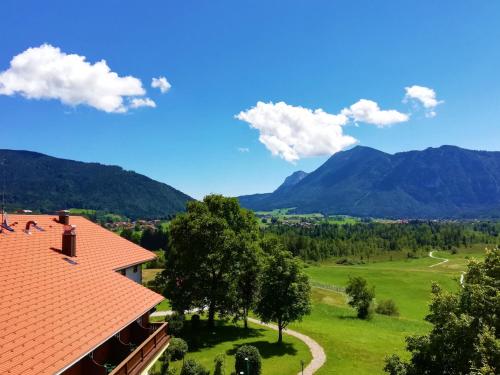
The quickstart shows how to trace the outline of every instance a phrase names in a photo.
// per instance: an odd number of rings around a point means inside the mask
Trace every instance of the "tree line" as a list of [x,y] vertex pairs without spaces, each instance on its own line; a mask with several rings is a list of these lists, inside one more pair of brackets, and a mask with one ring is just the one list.
[[319,261],[335,257],[357,257],[361,259],[368,259],[374,255],[393,252],[406,252],[409,257],[418,256],[435,248],[451,250],[471,246],[475,244],[499,244],[500,223],[490,222],[465,223],[455,222],[420,221],[411,221],[407,223],[383,223],[379,222],[347,224],[341,224],[323,223],[307,227],[296,227],[277,223],[269,225],[264,229],[264,233],[271,233],[279,236],[289,251],[305,260]]

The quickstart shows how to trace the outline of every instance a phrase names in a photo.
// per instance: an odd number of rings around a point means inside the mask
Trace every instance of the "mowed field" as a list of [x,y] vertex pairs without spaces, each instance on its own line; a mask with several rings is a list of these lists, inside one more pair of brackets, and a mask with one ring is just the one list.
[[[363,265],[347,266],[329,263],[318,266],[311,266],[306,269],[313,283],[324,285],[326,289],[313,287],[313,310],[311,315],[305,318],[303,322],[292,325],[292,328],[312,337],[323,346],[327,355],[327,364],[316,374],[383,374],[384,358],[394,352],[404,357],[409,356],[405,351],[405,337],[409,335],[424,334],[430,330],[430,324],[424,321],[431,295],[430,291],[432,282],[438,282],[444,289],[453,290],[459,289],[459,280],[461,271],[465,270],[468,257],[482,258],[485,252],[480,248],[460,251],[456,256],[446,252],[434,252],[435,256],[451,259],[448,262],[434,267],[428,267],[441,261],[436,259],[426,258],[375,263]],[[369,284],[375,286],[376,300],[391,298],[396,302],[400,312],[400,317],[389,317],[375,314],[371,321],[363,321],[356,318],[356,312],[348,306],[345,295],[328,289],[328,286],[345,286],[350,275],[365,277]]]

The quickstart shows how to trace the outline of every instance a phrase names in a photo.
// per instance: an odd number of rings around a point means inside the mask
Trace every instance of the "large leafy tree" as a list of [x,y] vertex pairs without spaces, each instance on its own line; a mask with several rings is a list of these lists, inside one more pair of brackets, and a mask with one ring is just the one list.
[[245,244],[256,242],[258,237],[258,224],[253,213],[241,208],[235,198],[228,198],[218,195],[210,195],[205,197],[203,201],[192,201],[188,203],[186,212],[177,216],[170,224],[170,249],[167,255],[166,268],[158,278],[157,285],[163,286],[163,292],[171,301],[174,309],[182,312],[193,308],[208,309],[208,323],[212,326],[214,322],[215,314],[225,315],[234,311],[237,300],[237,286],[236,281],[241,270],[240,261],[241,256],[240,251],[251,251],[252,247]]
[[469,263],[462,287],[457,293],[444,292],[436,283],[432,286],[433,299],[430,306],[430,313],[425,319],[433,324],[433,329],[428,335],[411,337],[407,338],[407,348],[411,353],[411,358],[409,362],[403,362],[398,356],[394,355],[387,359],[385,370],[392,375],[416,375],[449,374],[492,375],[500,373],[500,251],[496,249],[489,252],[483,262],[473,261]]
[[245,329],[248,329],[248,315],[251,309],[255,307],[260,291],[260,280],[263,264],[263,255],[258,243],[254,241],[243,241],[238,251],[238,272],[235,280],[236,284],[236,301],[234,315],[236,319],[243,319]]
[[275,239],[266,239],[263,245],[264,251],[269,254],[263,271],[260,298],[256,307],[256,312],[263,322],[276,322],[278,327],[279,334],[278,343],[282,344],[282,332],[292,321],[301,320],[303,316],[309,314],[311,309],[311,289],[307,275],[303,271],[301,264],[290,252],[286,251],[281,243]]

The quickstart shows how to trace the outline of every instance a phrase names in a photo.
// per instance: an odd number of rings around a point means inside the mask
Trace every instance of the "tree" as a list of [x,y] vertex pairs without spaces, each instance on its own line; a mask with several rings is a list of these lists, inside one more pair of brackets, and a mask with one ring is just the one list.
[[311,307],[311,289],[307,275],[303,271],[302,267],[298,260],[293,257],[292,254],[284,249],[283,245],[273,238],[265,240],[263,244],[263,248],[265,253],[269,254],[263,271],[260,298],[256,307],[256,312],[262,321],[267,323],[272,321],[277,322],[279,333],[278,343],[282,344],[282,332],[292,321],[301,320],[303,316],[310,313]]
[[236,198],[228,198],[218,195],[210,195],[205,197],[203,201],[188,201],[186,212],[177,216],[170,224],[170,244],[166,262],[168,266],[158,277],[158,285],[162,285],[163,292],[170,300],[174,309],[179,311],[183,311],[195,308],[202,309],[208,308],[208,326],[213,327],[216,313],[223,316],[235,310],[236,298],[236,281],[239,270],[239,255],[238,250],[243,247],[242,243],[256,241],[259,234],[257,221],[253,213],[241,208]]
[[260,291],[260,277],[262,270],[262,261],[263,255],[257,243],[248,241],[242,243],[242,245],[239,251],[238,271],[236,281],[236,309],[234,313],[235,318],[243,318],[245,330],[248,328],[248,319],[247,319],[249,311],[254,308]]
[[386,359],[385,371],[392,375],[443,374],[450,374],[493,375],[500,372],[500,250],[496,249],[487,253],[484,262],[474,261],[469,262],[467,271],[464,277],[463,287],[457,292],[453,293],[443,291],[437,284],[433,284],[432,289],[433,298],[430,307],[430,313],[425,319],[434,325],[429,335],[407,337],[407,350],[411,352],[411,358],[409,362],[402,361],[398,356],[394,355]]
[[375,295],[374,288],[369,288],[365,279],[361,277],[357,276],[355,277],[350,277],[346,290],[347,295],[350,296],[349,305],[357,310],[357,314],[358,318],[363,319],[369,319],[371,315],[372,307],[372,302]]
[[240,374],[242,372],[246,375],[261,375],[261,356],[258,349],[254,346],[250,345],[243,345],[238,348],[235,355],[235,366],[236,374]]

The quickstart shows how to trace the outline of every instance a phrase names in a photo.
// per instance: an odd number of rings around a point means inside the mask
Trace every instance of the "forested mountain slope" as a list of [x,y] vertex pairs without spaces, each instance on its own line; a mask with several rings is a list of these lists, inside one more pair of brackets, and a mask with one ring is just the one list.
[[133,218],[154,218],[165,217],[185,209],[186,201],[191,200],[189,196],[166,184],[158,182],[138,173],[124,170],[120,167],[62,159],[28,151],[0,150],[0,189],[2,189],[5,181],[5,199],[7,208],[12,209],[22,208],[44,212],[48,212],[65,208],[82,208],[100,210],[121,214]]
[[352,149],[335,154],[321,166],[285,189],[279,188],[273,193],[239,197],[241,204],[248,208],[258,210],[269,210],[277,208],[295,207],[297,212],[321,212],[331,214],[345,214],[359,216],[405,218],[455,218],[500,217],[500,152],[476,151],[450,146],[390,154],[367,147],[358,146]]

